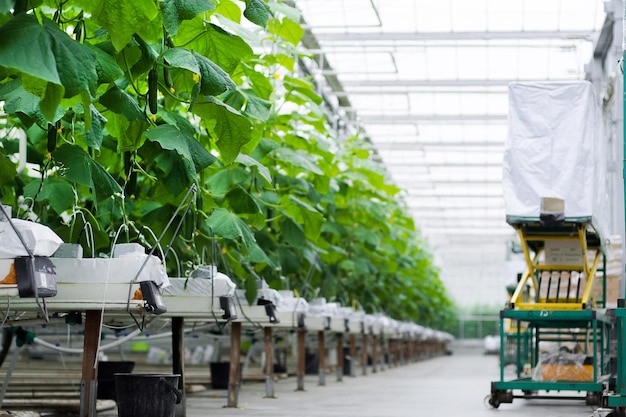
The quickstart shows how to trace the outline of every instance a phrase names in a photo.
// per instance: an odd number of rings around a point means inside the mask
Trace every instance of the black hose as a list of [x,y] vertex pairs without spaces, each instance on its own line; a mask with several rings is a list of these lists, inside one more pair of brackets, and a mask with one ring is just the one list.
[[9,327],[5,327],[2,331],[2,346],[1,344],[2,349],[0,352],[0,368],[3,363],[10,350],[14,335],[13,330]]

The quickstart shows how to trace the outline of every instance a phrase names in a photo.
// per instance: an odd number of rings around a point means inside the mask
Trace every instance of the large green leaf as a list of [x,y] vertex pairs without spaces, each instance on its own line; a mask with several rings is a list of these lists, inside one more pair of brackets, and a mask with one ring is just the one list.
[[17,174],[15,164],[7,157],[4,154],[0,153],[0,185],[5,185],[9,184],[14,181]]
[[216,6],[215,3],[209,0],[164,0],[162,16],[163,24],[170,35],[176,35],[181,22],[185,20],[190,20],[196,17],[198,14],[214,10]]
[[294,7],[290,6],[283,2],[276,2],[272,1],[267,4],[274,13],[278,12],[291,20],[295,22],[300,22],[301,14],[299,10]]
[[251,130],[252,126],[249,120],[236,110],[220,101],[212,97],[201,97],[193,104],[192,111],[203,119],[209,126],[211,121],[215,123],[212,129],[217,140],[216,144],[219,149],[223,159],[226,164],[233,162],[240,152],[241,148],[251,139]]
[[245,190],[241,186],[237,186],[236,188],[231,191],[226,195],[226,199],[229,205],[233,210],[235,212],[239,214],[253,214],[260,213],[260,208],[258,204],[254,198]]
[[0,66],[16,69],[26,74],[57,84],[62,85],[57,69],[56,60],[52,47],[52,43],[48,31],[41,26],[33,14],[19,14],[0,28]]
[[[47,202],[58,215],[72,208],[74,204],[74,188],[66,181],[62,179],[53,177],[46,177],[42,186],[40,178],[32,181],[24,188],[24,197],[36,198],[36,202]],[[38,195],[37,193],[41,187],[41,190]]]
[[284,217],[279,224],[281,234],[285,241],[294,247],[298,248],[304,246],[306,239],[304,232],[302,227],[295,223],[292,219],[288,217]]
[[44,94],[42,99],[39,104],[41,112],[49,121],[53,122],[57,120],[55,117],[59,106],[65,94],[65,90],[63,86],[49,82],[47,82]]
[[194,52],[194,56],[197,62],[201,74],[200,89],[201,94],[206,95],[218,95],[228,90],[234,89],[235,85],[228,74],[212,61],[205,57]]
[[259,244],[255,244],[248,248],[248,252],[245,258],[249,262],[257,264],[267,264],[272,267],[276,266],[267,255],[261,248]]
[[259,174],[265,181],[268,185],[272,185],[272,179],[271,174],[268,168],[255,159],[248,155],[243,154],[239,154],[236,159],[236,161],[245,166],[250,167],[255,167]]
[[273,87],[267,76],[257,71],[253,67],[246,65],[242,65],[241,67],[245,75],[250,79],[253,91],[255,92],[258,97],[268,101],[273,91]]
[[256,241],[252,232],[246,223],[235,214],[223,208],[217,208],[204,223],[219,237],[242,242],[246,248],[250,248],[254,245]]
[[43,23],[44,28],[50,37],[52,49],[54,54],[57,71],[61,82],[65,89],[65,97],[73,97],[83,91],[94,91],[98,79],[98,75],[96,69],[96,55],[91,49],[73,40],[52,21],[44,18]]
[[159,9],[153,0],[136,0],[132,1],[124,0],[76,0],[80,7],[91,14],[93,21],[106,29],[109,34],[113,45],[117,51],[122,50],[131,39],[135,33],[139,32],[152,20],[158,15]]
[[111,112],[105,112],[107,120],[106,126],[106,130],[109,135],[117,139],[116,150],[120,152],[133,151],[141,147],[145,139],[144,131],[149,127],[149,125],[146,120],[128,120],[126,116]]
[[[41,99],[37,96],[24,90],[19,78],[0,87],[0,100],[5,100],[3,108],[4,112],[11,115],[24,115],[32,119],[40,125],[44,126],[48,124],[49,120],[42,115],[39,104]],[[59,107],[55,116],[54,121],[63,116],[63,114]]]
[[[42,113],[48,121],[55,122],[57,109],[63,97],[73,97],[84,91],[94,91],[97,80],[96,66],[94,60],[94,54],[91,49],[73,40],[55,24],[47,18],[43,17],[43,28],[32,15],[19,14],[0,29],[0,65],[20,70],[24,75],[24,88],[42,99],[39,104]],[[23,51],[15,48],[24,48],[23,41],[32,43],[27,47],[28,54],[25,58]],[[13,38],[17,35],[21,36],[20,40]],[[13,28],[16,24],[20,25],[19,29]],[[11,33],[2,34],[8,29]],[[39,53],[43,47],[47,50]]]
[[314,173],[318,175],[324,175],[323,171],[317,166],[315,161],[311,155],[306,152],[301,150],[295,151],[289,148],[280,148],[275,151],[274,155],[276,159],[287,162],[293,165]]
[[99,83],[111,83],[122,77],[124,74],[114,58],[106,52],[100,48],[86,44],[94,54],[95,58],[95,66]]
[[91,123],[88,130],[85,133],[85,140],[86,144],[90,147],[99,150],[102,143],[103,135],[103,128],[107,120],[96,108],[96,107],[90,104]]
[[240,8],[238,4],[231,0],[220,0],[215,12],[237,23],[240,23],[242,13]]
[[163,53],[163,57],[167,62],[170,66],[185,69],[197,74],[200,75],[200,68],[194,54],[190,51],[184,48],[169,48]]
[[315,92],[315,88],[313,84],[305,80],[300,79],[293,77],[285,76],[284,81],[284,85],[287,90],[292,93],[296,92],[304,96],[309,100],[319,105],[323,101],[320,95]]
[[294,45],[298,45],[302,38],[304,34],[304,29],[297,23],[287,18],[280,19],[273,19],[269,21],[268,26],[269,32],[277,35],[281,37]]
[[249,176],[247,172],[241,167],[235,166],[231,168],[221,170],[214,174],[207,180],[206,185],[212,195],[224,195],[236,188],[236,186],[246,180]]
[[243,14],[249,21],[261,27],[265,27],[269,19],[270,12],[269,7],[265,1],[261,0],[246,0],[246,7]]
[[188,131],[179,129],[177,126],[167,125],[160,125],[146,132],[146,135],[151,141],[158,142],[162,148],[175,151],[189,161],[195,169],[195,172],[198,173],[216,161],[216,158],[197,141],[194,137],[190,135]]
[[307,238],[312,241],[316,241],[320,234],[322,225],[325,221],[324,216],[316,209],[304,201],[292,195],[286,195],[281,198],[281,211],[292,219],[297,225],[302,225]]
[[268,100],[263,99],[255,95],[254,91],[247,89],[238,89],[237,93],[243,96],[244,100],[243,113],[252,118],[262,121],[267,121],[270,117],[270,111],[272,103]]
[[123,90],[116,86],[113,86],[99,98],[99,102],[114,113],[122,115],[129,120],[145,120],[146,116],[139,106],[134,98]]
[[175,39],[176,45],[183,45],[188,49],[193,50],[214,62],[231,75],[236,68],[240,62],[244,61],[253,54],[252,48],[241,38],[227,32],[221,28],[213,24],[207,23],[201,18],[197,18],[190,21],[183,22]]
[[74,183],[91,187],[95,203],[122,191],[120,186],[102,166],[79,147],[67,144],[64,144],[53,153],[54,159],[62,165],[61,175]]

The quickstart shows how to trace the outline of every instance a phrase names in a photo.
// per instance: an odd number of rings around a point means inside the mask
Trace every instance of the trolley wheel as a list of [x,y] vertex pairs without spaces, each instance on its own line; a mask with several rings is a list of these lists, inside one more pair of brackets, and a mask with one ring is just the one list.
[[586,394],[585,401],[586,405],[595,406],[599,406],[601,403],[601,393],[599,392],[587,392]]
[[607,417],[626,417],[626,409],[622,407],[615,407],[612,412],[607,415]]
[[513,403],[513,395],[512,391],[508,390],[492,390],[491,394],[487,396],[489,405],[494,408],[497,409],[501,403]]
[[488,395],[487,395],[485,399],[488,404],[493,408],[496,409],[499,407],[500,403],[498,400],[496,395],[492,394]]

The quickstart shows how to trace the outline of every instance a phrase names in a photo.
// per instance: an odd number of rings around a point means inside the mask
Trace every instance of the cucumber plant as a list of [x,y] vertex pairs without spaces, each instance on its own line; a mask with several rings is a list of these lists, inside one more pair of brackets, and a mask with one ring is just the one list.
[[[0,142],[0,196],[3,202],[53,228],[65,241],[83,243],[89,253],[106,251],[122,226],[127,232],[120,239],[137,240],[148,226],[158,236],[190,186],[198,187],[196,195],[172,244],[178,262],[168,259],[169,274],[177,274],[176,262],[188,268],[203,262],[215,262],[254,298],[259,278],[276,288],[291,288],[308,297],[322,296],[372,312],[383,311],[396,318],[414,320],[433,327],[442,327],[455,312],[426,244],[383,167],[372,160],[372,150],[360,133],[342,140],[329,122],[328,109],[311,80],[296,73],[297,62],[307,53],[298,47],[304,34],[298,10],[280,1],[236,0],[8,0],[0,3],[0,123],[4,133]],[[27,169],[18,163],[18,131],[27,136]]]

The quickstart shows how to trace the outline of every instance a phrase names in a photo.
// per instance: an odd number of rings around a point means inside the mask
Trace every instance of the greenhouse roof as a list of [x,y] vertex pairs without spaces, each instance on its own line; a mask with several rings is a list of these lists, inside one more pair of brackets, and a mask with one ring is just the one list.
[[442,278],[458,302],[500,303],[505,297],[507,245],[513,238],[513,229],[506,223],[502,193],[502,153],[507,132],[508,84],[513,81],[574,80],[583,79],[605,19],[604,3],[600,0],[329,0],[296,0],[295,5],[301,10],[307,31],[304,42],[321,68],[314,77],[326,80],[324,93],[342,105],[342,113],[369,137],[394,182],[404,189],[403,196],[442,270]]

